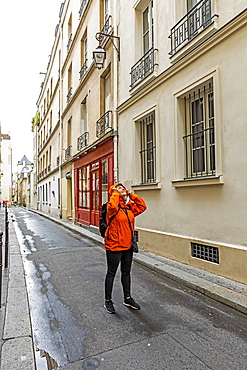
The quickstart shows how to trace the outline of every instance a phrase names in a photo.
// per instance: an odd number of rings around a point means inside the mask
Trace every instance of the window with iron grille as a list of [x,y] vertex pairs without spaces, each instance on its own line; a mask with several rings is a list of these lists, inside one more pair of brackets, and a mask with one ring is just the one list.
[[210,81],[187,93],[184,97],[184,108],[185,134],[183,138],[185,153],[185,161],[186,165],[185,174],[185,178],[196,178],[206,176],[212,176],[216,174],[215,153],[215,130],[214,107],[214,97],[213,80]]
[[141,119],[140,122],[141,150],[140,149],[141,169],[141,181],[143,184],[147,183],[151,183],[156,181],[156,156],[155,133],[155,113],[154,111],[149,114]]

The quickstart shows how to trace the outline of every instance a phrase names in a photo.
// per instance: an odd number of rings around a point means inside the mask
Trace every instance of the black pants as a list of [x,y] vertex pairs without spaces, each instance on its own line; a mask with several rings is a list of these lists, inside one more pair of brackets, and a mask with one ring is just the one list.
[[121,262],[121,282],[123,287],[123,291],[124,297],[130,297],[131,278],[130,275],[131,268],[133,256],[132,248],[128,250],[120,251],[112,251],[108,250],[106,251],[107,265],[107,272],[105,280],[105,299],[108,300],[112,298],[112,292],[114,279],[120,262]]

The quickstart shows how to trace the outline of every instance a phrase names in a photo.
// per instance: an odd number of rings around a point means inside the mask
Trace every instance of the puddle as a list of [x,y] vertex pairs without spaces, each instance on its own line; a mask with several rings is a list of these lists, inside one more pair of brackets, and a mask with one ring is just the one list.
[[54,370],[58,368],[58,365],[56,361],[45,351],[41,349],[37,348],[35,350],[35,355],[37,370]]
[[25,243],[25,238],[16,221],[14,224],[14,226],[15,230],[19,244],[21,253],[23,255],[28,254],[32,253],[31,252],[27,247]]
[[33,335],[34,346],[37,350],[35,354],[37,370],[52,370],[57,368],[61,369],[70,363],[78,361],[83,358],[84,337],[84,332],[77,324],[69,308],[60,301],[51,282],[51,273],[45,264],[40,262],[36,263],[30,259],[30,255],[35,248],[35,243],[29,237],[28,244],[31,240],[31,250],[26,247],[25,241],[27,242],[16,222],[14,224],[21,251],[25,273]]

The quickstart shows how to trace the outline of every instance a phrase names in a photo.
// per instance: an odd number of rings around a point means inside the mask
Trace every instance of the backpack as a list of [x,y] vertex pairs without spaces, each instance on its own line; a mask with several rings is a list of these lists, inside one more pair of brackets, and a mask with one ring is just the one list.
[[102,204],[100,215],[99,226],[99,230],[102,237],[104,237],[106,230],[110,223],[115,217],[119,211],[120,207],[117,212],[117,213],[113,215],[110,219],[108,225],[106,221],[107,207],[108,202],[106,202]]

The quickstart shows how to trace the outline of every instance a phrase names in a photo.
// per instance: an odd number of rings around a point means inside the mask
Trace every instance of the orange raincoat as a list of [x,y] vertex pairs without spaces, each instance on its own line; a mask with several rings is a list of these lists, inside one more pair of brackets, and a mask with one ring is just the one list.
[[[115,214],[116,215],[108,227],[105,233],[105,237],[104,241],[106,250],[117,251],[126,250],[131,248],[133,234],[130,228],[128,217],[130,221],[132,230],[134,231],[134,217],[135,217],[145,211],[147,207],[145,201],[139,196],[135,194],[130,194],[130,200],[126,205],[123,198],[118,192],[113,192],[113,188],[119,184],[115,184],[110,187],[109,191],[110,199],[107,205],[107,215],[106,220],[108,224],[110,218]],[[119,206],[122,207],[119,210]],[[128,215],[127,218],[126,211]]]

